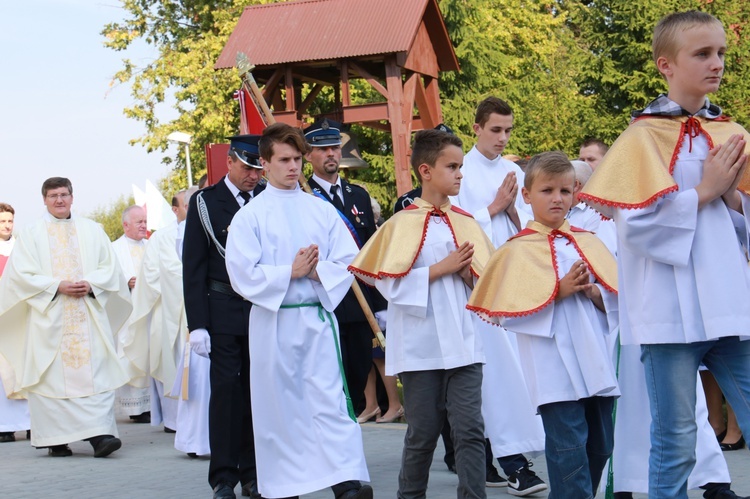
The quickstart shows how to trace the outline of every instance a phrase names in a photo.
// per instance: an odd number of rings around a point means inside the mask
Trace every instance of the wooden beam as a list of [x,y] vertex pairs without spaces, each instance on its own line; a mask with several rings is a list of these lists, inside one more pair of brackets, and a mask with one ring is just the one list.
[[294,111],[296,106],[295,105],[295,95],[294,82],[291,65],[285,68],[285,101],[286,111]]
[[305,98],[301,103],[297,110],[298,114],[301,115],[304,113],[312,102],[323,89],[323,85],[315,84]]
[[346,60],[342,60],[340,65],[341,87],[342,96],[341,97],[341,103],[343,107],[348,107],[350,104],[350,90],[348,68],[348,63]]
[[266,82],[262,92],[265,99],[270,104],[275,88],[276,89],[279,82],[284,74],[283,68],[277,68],[272,75]]
[[353,61],[348,61],[349,66],[362,78],[364,79],[385,98],[388,99],[389,95],[388,90],[373,76],[363,68],[357,64]]
[[301,121],[297,117],[297,112],[293,110],[293,111],[274,112],[273,115],[277,122],[285,123],[297,128],[301,127]]
[[374,103],[370,104],[350,106],[343,107],[343,123],[355,123],[372,121],[387,120],[389,119],[389,107],[388,103]]
[[[404,98],[401,69],[396,65],[396,56],[392,55],[385,60],[386,80],[388,92],[388,108],[393,144],[393,149],[395,168],[395,176],[397,191],[399,196],[412,189],[411,171],[409,165],[409,141],[408,126],[403,114]],[[408,116],[409,126],[411,123],[411,112]]]
[[[422,79],[418,73],[412,73],[406,80],[404,84],[404,98],[402,115],[405,119],[413,114],[417,83]],[[411,121],[407,120],[408,133],[411,134]]]
[[425,127],[433,128],[441,123],[434,118],[432,107],[428,105],[428,99],[422,78],[419,78],[416,87],[415,101],[420,116]]
[[430,115],[435,122],[435,126],[443,122],[444,119],[441,108],[440,97],[438,83],[438,78],[424,77],[427,105],[430,111]]

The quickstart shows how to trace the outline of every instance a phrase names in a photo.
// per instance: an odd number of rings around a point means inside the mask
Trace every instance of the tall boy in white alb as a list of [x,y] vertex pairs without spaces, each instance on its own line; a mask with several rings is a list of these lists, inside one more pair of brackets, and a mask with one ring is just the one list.
[[[460,193],[450,198],[452,204],[471,213],[497,249],[522,229],[533,216],[529,206],[523,200],[520,188],[524,181],[524,172],[514,163],[501,157],[510,137],[513,126],[513,114],[508,104],[496,97],[489,97],[478,104],[474,127],[478,143],[464,156],[463,177]],[[485,434],[490,442],[493,456],[497,457],[505,473],[510,476],[520,469],[525,473],[530,473],[524,453],[536,454],[544,450],[544,434],[541,421],[529,399],[518,359],[515,335],[501,328],[493,327],[474,317],[476,328],[483,341],[486,358],[484,372],[482,413],[485,421]],[[528,490],[519,492],[539,492],[547,488],[538,478],[529,476],[532,483]],[[511,489],[516,482],[514,476]]]
[[736,237],[739,232],[747,242],[750,182],[745,178],[747,131],[721,115],[721,110],[707,100],[706,94],[718,90],[723,71],[726,39],[722,24],[711,15],[694,11],[669,15],[660,21],[654,32],[653,53],[657,67],[669,84],[669,95],[661,95],[645,109],[635,114],[630,127],[617,139],[579,197],[614,216],[618,234],[618,258],[620,281],[621,343],[641,345],[652,418],[649,470],[649,496],[656,498],[686,498],[687,479],[695,463],[696,427],[695,413],[697,369],[701,361],[711,370],[737,414],[743,433],[750,433],[750,343],[744,340],[750,330],[750,275],[746,256]]
[[226,250],[227,269],[233,289],[253,304],[250,314],[249,327],[251,397],[257,462],[258,490],[262,496],[271,498],[292,497],[329,487],[333,488],[337,498],[372,498],[372,488],[358,484],[358,480],[369,480],[363,450],[360,426],[347,413],[337,343],[337,323],[333,311],[349,289],[353,278],[345,269],[357,252],[357,246],[332,205],[302,191],[297,187],[303,152],[307,147],[299,130],[277,123],[265,130],[259,145],[261,157],[269,182],[265,190],[236,214],[230,227]]

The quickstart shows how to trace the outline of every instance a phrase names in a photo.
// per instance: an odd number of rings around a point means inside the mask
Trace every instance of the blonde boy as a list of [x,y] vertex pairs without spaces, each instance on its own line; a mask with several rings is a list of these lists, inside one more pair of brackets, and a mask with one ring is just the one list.
[[696,428],[694,388],[699,364],[703,362],[715,376],[728,401],[736,409],[738,422],[744,433],[750,435],[750,342],[743,341],[750,330],[750,278],[747,259],[740,243],[747,244],[748,205],[745,146],[749,137],[745,130],[722,115],[721,109],[708,101],[706,95],[718,90],[723,74],[726,39],[722,23],[709,14],[693,11],[668,15],[656,25],[653,41],[653,54],[656,65],[668,82],[669,91],[633,115],[633,121],[610,150],[579,197],[613,217],[617,227],[622,344],[641,344],[641,359],[644,364],[652,418],[649,469],[649,497],[654,498],[686,498],[687,479],[695,463]]
[[[529,163],[522,192],[525,201],[531,205],[535,217],[520,233],[512,238],[491,257],[470,298],[468,308],[485,320],[500,325],[517,334],[520,361],[533,405],[541,416],[546,434],[545,451],[549,476],[550,498],[578,498],[593,497],[599,483],[603,468],[613,449],[612,401],[619,393],[611,352],[610,332],[616,323],[616,264],[612,255],[594,234],[570,226],[565,217],[572,204],[575,182],[573,166],[562,152],[550,152],[535,156]],[[605,310],[615,320],[608,321]]]

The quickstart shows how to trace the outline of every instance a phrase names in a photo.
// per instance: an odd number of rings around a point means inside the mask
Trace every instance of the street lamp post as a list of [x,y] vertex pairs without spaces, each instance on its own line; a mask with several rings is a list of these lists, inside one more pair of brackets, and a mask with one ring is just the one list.
[[190,157],[189,145],[193,139],[190,133],[176,131],[169,134],[167,138],[169,142],[177,143],[185,145],[186,163],[188,188],[192,187],[193,183],[192,178],[191,164]]

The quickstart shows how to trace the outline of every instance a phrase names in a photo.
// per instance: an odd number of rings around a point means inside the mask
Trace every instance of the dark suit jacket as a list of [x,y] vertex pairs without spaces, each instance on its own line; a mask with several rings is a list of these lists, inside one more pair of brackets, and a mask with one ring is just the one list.
[[[375,232],[377,228],[375,222],[370,197],[366,190],[359,186],[351,184],[341,177],[342,190],[344,201],[344,214],[354,227],[360,242],[363,246]],[[367,320],[352,290],[349,290],[342,302],[334,311],[339,322],[355,322]],[[378,292],[367,286],[361,286],[373,312],[385,309],[386,302]],[[308,182],[312,190],[321,194],[330,202],[332,202],[329,191],[328,193],[311,177]],[[353,211],[355,208],[361,214],[355,215]]]
[[[224,258],[206,234],[201,223],[197,207],[197,200],[200,193],[205,202],[216,239],[225,247],[229,228],[233,217],[240,208],[239,204],[223,180],[203,189],[191,197],[186,220],[183,250],[183,289],[189,331],[204,328],[213,334],[247,335],[247,319],[243,310],[244,301],[240,296],[210,290],[208,286],[209,280],[213,280],[230,285]],[[254,196],[262,192],[264,186],[259,184],[253,191]]]

